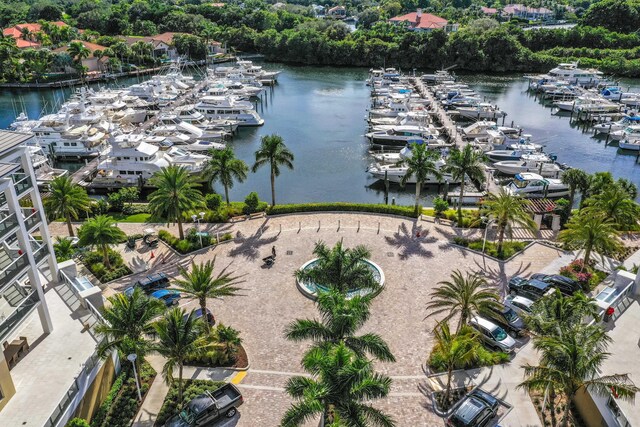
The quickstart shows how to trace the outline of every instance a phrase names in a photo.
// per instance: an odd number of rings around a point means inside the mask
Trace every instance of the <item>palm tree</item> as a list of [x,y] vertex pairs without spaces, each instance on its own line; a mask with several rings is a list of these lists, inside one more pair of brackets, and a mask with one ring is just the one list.
[[592,251],[595,251],[603,255],[614,253],[620,250],[622,245],[615,227],[613,220],[601,214],[584,210],[577,215],[571,218],[567,224],[566,229],[561,231],[558,236],[558,240],[564,243],[570,247],[584,249],[584,263],[589,264]]
[[591,213],[601,213],[607,218],[611,219],[619,229],[627,228],[637,223],[640,209],[637,203],[629,197],[628,191],[618,184],[614,184],[606,187],[599,193],[594,195],[588,200],[586,209]]
[[560,336],[563,331],[577,326],[583,323],[585,317],[597,318],[600,310],[594,299],[585,295],[584,293],[579,292],[571,296],[564,296],[557,289],[553,294],[539,300],[532,306],[532,312],[524,317],[525,322],[529,331],[540,336],[547,335],[555,335]]
[[[630,380],[627,374],[600,375],[600,368],[609,355],[606,351],[611,339],[599,325],[578,325],[573,328],[567,330],[559,336],[538,336],[533,339],[534,348],[541,353],[540,364],[536,366],[527,364],[523,366],[525,373],[525,380],[518,386],[526,390],[547,391],[562,394],[568,401],[572,401],[579,390],[584,389],[597,395],[606,397],[613,393],[618,399],[632,400],[639,389]],[[571,405],[567,403],[565,411],[562,418],[561,425],[565,427],[568,423]]]
[[447,164],[444,171],[450,173],[455,182],[460,182],[460,193],[458,207],[458,224],[462,225],[462,203],[464,192],[466,178],[468,177],[472,180],[482,183],[485,181],[485,170],[483,162],[483,154],[478,152],[469,144],[461,150],[456,147],[451,152],[447,160]]
[[105,215],[100,215],[93,218],[89,219],[79,228],[78,232],[79,240],[78,244],[81,246],[97,246],[101,251],[103,255],[103,262],[109,270],[111,267],[109,256],[109,247],[119,243],[126,239],[126,235],[116,224],[112,217]]
[[235,356],[242,341],[239,331],[231,327],[226,326],[220,323],[215,332],[217,343],[221,348],[223,356],[230,362],[235,360]]
[[427,149],[426,144],[420,144],[412,143],[412,156],[398,162],[399,166],[405,165],[407,168],[406,172],[401,181],[401,186],[405,186],[407,182],[411,177],[415,176],[416,182],[415,209],[417,213],[419,209],[419,201],[421,190],[424,184],[430,176],[435,176],[439,181],[442,177],[436,163],[440,156],[438,152]]
[[203,197],[196,184],[186,168],[173,165],[163,168],[154,174],[150,181],[158,188],[149,196],[149,207],[150,211],[154,216],[167,218],[168,221],[177,221],[180,239],[184,240],[184,233],[182,224],[183,218],[183,213],[200,205],[203,203]]
[[203,173],[203,175],[209,178],[212,183],[219,181],[224,186],[226,202],[228,206],[230,205],[229,194],[229,189],[232,188],[235,180],[242,182],[246,180],[248,168],[244,161],[236,158],[232,149],[228,147],[223,150],[218,150],[210,152],[212,157],[209,161]]
[[516,195],[511,194],[501,188],[498,194],[490,194],[487,200],[483,204],[484,209],[489,217],[496,221],[498,232],[498,254],[502,256],[504,236],[506,232],[510,232],[512,225],[518,225],[532,232],[536,229],[535,223],[525,208],[528,201]]
[[448,404],[450,396],[452,375],[454,370],[466,368],[478,360],[482,351],[482,347],[476,333],[471,327],[467,326],[462,327],[458,333],[452,334],[447,322],[444,321],[439,323],[434,330],[435,338],[435,344],[429,359],[428,365],[437,364],[447,372],[447,380],[445,388],[444,402]]
[[320,320],[312,319],[298,319],[288,325],[285,331],[287,339],[297,342],[305,340],[312,340],[314,344],[313,348],[323,347],[327,345],[343,344],[361,358],[369,353],[379,360],[393,363],[395,359],[388,346],[380,336],[373,333],[369,333],[359,336],[354,335],[362,327],[370,317],[370,306],[375,294],[369,294],[364,296],[356,295],[351,298],[335,289],[331,289],[327,291],[319,293],[316,305],[320,314]]
[[96,333],[106,339],[98,347],[99,354],[103,357],[109,354],[112,350],[116,350],[125,355],[132,354],[138,355],[137,364],[141,362],[149,351],[151,342],[145,337],[153,331],[152,321],[164,311],[164,305],[160,300],[148,297],[138,288],[134,288],[133,294],[129,295],[119,293],[107,298],[108,303],[101,309],[102,319],[95,329]]
[[303,358],[303,368],[313,377],[299,376],[290,377],[284,390],[296,401],[285,414],[280,425],[284,427],[296,427],[302,425],[314,417],[321,415],[324,426],[336,426],[340,425],[393,427],[395,423],[392,418],[369,404],[373,400],[385,397],[389,394],[391,379],[374,371],[371,361],[358,357],[342,343],[327,349],[314,349]]
[[72,240],[67,238],[61,238],[60,236],[56,236],[56,242],[53,246],[57,262],[62,262],[72,258],[75,252]]
[[72,224],[72,219],[78,219],[80,211],[89,211],[91,206],[91,200],[87,194],[86,190],[81,186],[74,184],[70,176],[61,176],[52,180],[49,187],[49,194],[44,200],[44,206],[51,219],[65,218],[70,236],[74,236]]
[[82,42],[76,41],[70,43],[68,47],[68,53],[73,59],[76,64],[80,64],[83,59],[88,58],[91,52]]
[[332,288],[344,293],[354,289],[369,290],[375,291],[379,289],[379,284],[374,277],[365,260],[371,256],[369,249],[363,245],[359,245],[353,248],[345,248],[341,239],[333,248],[328,248],[324,242],[320,241],[316,243],[313,253],[318,259],[313,266],[302,270],[297,270],[294,274],[298,281],[302,282],[315,283],[327,288]]
[[586,172],[580,169],[573,168],[564,172],[561,178],[563,183],[569,186],[569,195],[568,214],[572,210],[575,199],[575,194],[577,190],[582,189],[588,186],[588,182],[589,176]]
[[187,314],[184,309],[178,308],[174,308],[165,314],[163,318],[154,324],[158,340],[154,348],[158,353],[166,359],[163,369],[163,376],[168,384],[172,383],[174,379],[174,372],[177,366],[178,372],[178,401],[182,406],[183,394],[183,383],[182,381],[184,364],[189,358],[205,347],[206,335],[202,335],[202,323],[194,316],[193,311]]
[[460,316],[456,330],[456,334],[473,317],[477,315],[487,313],[491,307],[498,307],[499,296],[494,289],[490,289],[486,279],[477,273],[473,273],[467,272],[465,276],[457,269],[451,275],[451,280],[439,282],[437,287],[430,294],[430,300],[425,307],[430,311],[426,317],[438,315],[444,313],[448,313],[441,322],[447,322],[456,315]]
[[[243,282],[239,280],[241,276],[234,276],[234,272],[227,272],[227,266],[223,269],[214,277],[213,273],[216,257],[213,260],[198,264],[192,263],[190,272],[180,266],[179,272],[184,279],[176,281],[176,290],[198,300],[203,317],[206,318],[207,298],[222,298],[228,296],[237,296],[240,289],[237,285]],[[209,321],[205,322],[207,332],[209,329]]]
[[270,167],[270,174],[272,198],[272,206],[275,206],[275,178],[280,175],[280,164],[292,170],[293,166],[294,155],[285,145],[282,137],[274,134],[262,137],[260,147],[255,153],[256,160],[252,168],[254,173],[261,167],[268,164]]

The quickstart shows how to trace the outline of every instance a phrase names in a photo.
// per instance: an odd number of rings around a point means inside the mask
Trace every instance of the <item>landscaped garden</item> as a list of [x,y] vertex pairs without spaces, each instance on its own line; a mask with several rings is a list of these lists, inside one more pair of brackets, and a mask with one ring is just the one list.
[[184,388],[182,398],[179,398],[179,392],[177,383],[173,383],[170,387],[160,411],[157,417],[154,425],[162,427],[169,418],[179,413],[182,407],[191,400],[197,396],[206,392],[212,392],[224,385],[224,382],[204,380],[184,380]]

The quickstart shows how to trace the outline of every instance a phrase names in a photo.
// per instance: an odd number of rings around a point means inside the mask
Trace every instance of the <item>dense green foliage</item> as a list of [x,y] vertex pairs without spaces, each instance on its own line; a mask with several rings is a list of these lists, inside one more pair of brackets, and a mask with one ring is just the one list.
[[109,269],[104,263],[104,254],[95,251],[84,253],[81,258],[83,263],[100,282],[105,283],[132,273],[132,271],[128,268],[119,252],[109,249],[108,252],[108,257],[110,265]]
[[267,215],[275,215],[306,212],[329,211],[340,211],[367,212],[402,216],[414,218],[417,216],[413,207],[391,205],[373,204],[349,203],[338,202],[334,203],[320,203],[292,204],[272,206],[267,209]]
[[502,254],[499,253],[495,242],[487,241],[485,243],[483,239],[478,239],[470,240],[463,237],[454,237],[453,242],[458,245],[482,252],[483,246],[484,244],[484,253],[492,257],[504,260],[508,259],[520,252],[527,246],[528,242],[516,241],[508,241],[503,243]]

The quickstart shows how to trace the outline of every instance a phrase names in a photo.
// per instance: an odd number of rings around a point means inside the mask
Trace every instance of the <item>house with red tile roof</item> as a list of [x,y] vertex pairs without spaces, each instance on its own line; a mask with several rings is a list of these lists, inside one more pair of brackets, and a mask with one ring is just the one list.
[[491,16],[495,15],[498,11],[496,8],[491,8],[483,6],[481,8],[482,13],[486,15]]
[[[122,39],[130,46],[137,42],[142,42],[151,43],[154,49],[153,54],[154,58],[166,57],[172,60],[177,59],[179,55],[178,55],[173,43],[173,38],[177,35],[181,35],[186,33],[167,32],[152,36],[123,36]],[[221,43],[214,41],[209,41],[209,45],[208,48],[210,53],[225,53]]]
[[[74,40],[70,43],[79,42],[90,51],[90,55],[86,58],[82,59],[82,65],[86,67],[88,74],[95,74],[103,72],[105,69],[106,64],[109,58],[105,56],[98,58],[94,56],[95,51],[104,51],[107,47],[97,44],[80,40]],[[54,53],[61,53],[68,52],[68,45],[53,50]],[[65,69],[64,72],[72,72],[74,69]]]
[[[42,31],[42,26],[38,23],[24,23],[20,24],[17,24],[12,27],[3,29],[3,37],[13,37],[16,41],[16,45],[19,49],[28,48],[36,48],[42,46],[36,41],[35,34]],[[54,21],[50,23],[59,27],[67,26],[67,24],[61,21]],[[23,34],[27,32],[27,37]]]
[[390,22],[397,24],[406,23],[410,29],[417,31],[431,31],[439,29],[443,30],[446,32],[453,32],[458,30],[458,24],[451,24],[445,19],[435,15],[427,13],[423,13],[421,8],[416,10],[418,11],[395,17],[390,19]]
[[524,19],[533,20],[546,20],[554,18],[554,12],[551,10],[543,7],[537,8],[529,7],[522,4],[508,4],[504,6],[502,14],[509,17],[516,17]]

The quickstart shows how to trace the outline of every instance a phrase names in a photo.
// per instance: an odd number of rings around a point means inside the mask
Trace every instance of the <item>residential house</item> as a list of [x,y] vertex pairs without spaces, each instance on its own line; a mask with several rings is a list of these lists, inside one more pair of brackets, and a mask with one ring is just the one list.
[[90,415],[100,403],[113,380],[116,360],[102,361],[96,354],[97,339],[89,329],[97,322],[98,310],[103,304],[100,288],[93,286],[86,277],[78,277],[74,261],[57,264],[52,243],[29,152],[24,145],[32,143],[33,135],[1,130],[0,135],[0,341],[0,426],[63,426],[75,414]]
[[[109,58],[105,56],[97,58],[93,55],[95,51],[104,51],[107,47],[90,42],[79,40],[74,40],[71,42],[79,42],[90,51],[90,55],[86,58],[82,59],[82,65],[87,68],[87,75],[95,75],[104,72]],[[68,46],[64,46],[53,50],[54,53],[68,52]],[[70,66],[66,66],[65,69],[59,71],[71,73],[75,70]]]
[[325,16],[330,17],[336,19],[342,19],[346,18],[346,8],[343,6],[335,6],[333,7],[328,9],[325,15]]
[[[130,46],[137,42],[145,42],[153,45],[153,56],[156,58],[166,58],[172,60],[176,60],[179,56],[174,46],[173,41],[174,36],[179,35],[184,33],[165,32],[154,36],[139,37],[135,36],[131,36],[123,37],[123,40]],[[208,50],[210,54],[222,53],[226,53],[226,49],[223,48],[221,42],[209,41]]]
[[[30,48],[37,48],[41,46],[37,39],[36,34],[42,31],[42,26],[38,23],[24,23],[20,24],[17,24],[11,27],[3,29],[3,37],[13,37],[16,41],[16,45],[19,49]],[[61,21],[55,21],[50,23],[61,28],[68,25]]]
[[410,29],[417,31],[431,31],[441,29],[448,33],[458,31],[458,24],[451,24],[445,19],[435,15],[427,13],[423,13],[421,8],[416,10],[418,11],[395,17],[390,19],[390,22],[397,24],[406,23]]
[[495,8],[491,8],[483,6],[482,5],[481,10],[484,15],[491,16],[493,16],[497,14],[498,10]]
[[503,8],[502,15],[509,18],[514,17],[530,20],[546,20],[553,19],[555,13],[551,10],[543,7],[537,8],[529,7],[522,4],[508,4]]

